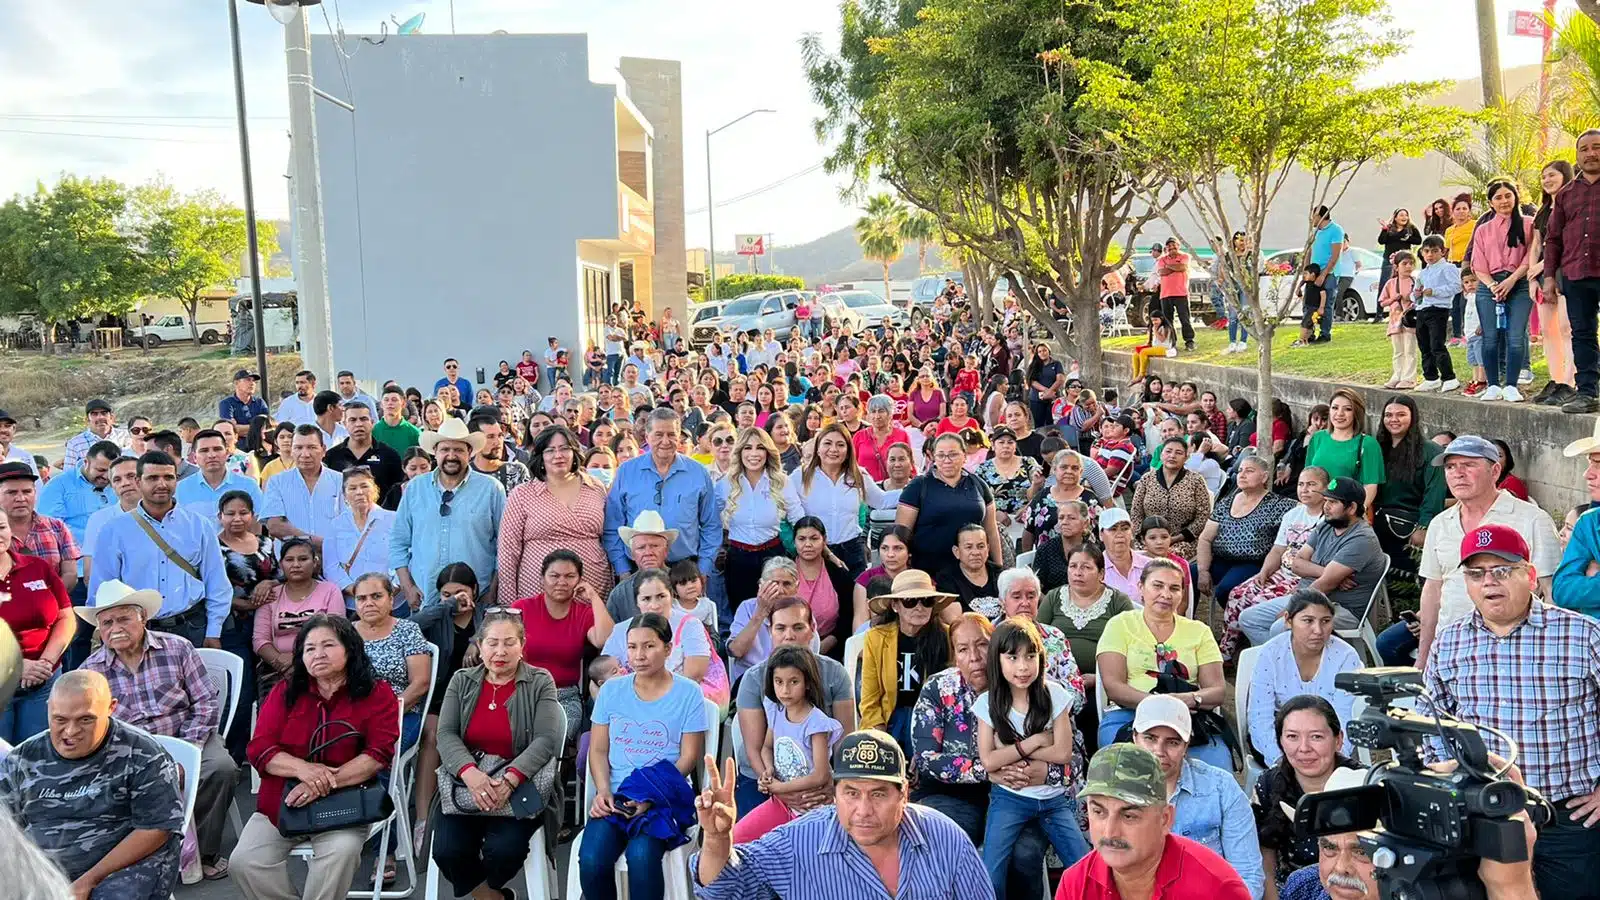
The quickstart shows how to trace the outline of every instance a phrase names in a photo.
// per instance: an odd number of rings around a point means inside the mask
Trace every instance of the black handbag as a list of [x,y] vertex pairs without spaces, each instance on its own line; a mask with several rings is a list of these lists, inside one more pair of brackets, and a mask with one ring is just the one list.
[[[376,777],[362,784],[338,789],[303,806],[295,807],[281,803],[278,820],[278,830],[283,837],[298,838],[333,830],[373,824],[387,819],[394,811],[393,801]],[[328,747],[342,740],[362,737],[354,725],[345,720],[333,720],[321,724],[312,732],[307,760],[314,761]],[[332,726],[342,726],[347,730],[339,736],[319,741],[319,737]],[[301,782],[289,779],[284,786],[284,798]]]

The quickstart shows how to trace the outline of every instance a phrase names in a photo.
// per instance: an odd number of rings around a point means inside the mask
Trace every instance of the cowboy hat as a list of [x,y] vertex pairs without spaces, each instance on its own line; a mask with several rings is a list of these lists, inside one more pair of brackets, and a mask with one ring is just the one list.
[[449,417],[444,420],[437,431],[426,431],[420,436],[419,444],[424,451],[433,454],[438,443],[449,441],[468,444],[474,454],[480,452],[485,444],[485,436],[481,433],[469,432],[466,424],[457,418]]
[[1583,456],[1600,450],[1600,417],[1596,417],[1594,432],[1590,437],[1581,438],[1570,443],[1564,448],[1563,453],[1565,457]]
[[[1366,783],[1366,771],[1354,768],[1343,767],[1332,770],[1322,790],[1326,792],[1361,786]],[[1281,800],[1279,804],[1281,809],[1292,822],[1295,818],[1295,807]]]
[[147,622],[155,618],[162,604],[162,597],[157,590],[135,590],[120,580],[110,579],[100,584],[94,596],[91,604],[74,608],[75,612],[92,626],[97,624],[98,613],[115,607],[133,605],[142,608]]
[[632,526],[619,526],[618,534],[625,546],[630,544],[636,535],[654,535],[662,537],[670,544],[675,542],[679,533],[678,529],[667,528],[661,514],[655,510],[644,510],[639,513]]
[[908,569],[895,576],[890,592],[873,598],[869,602],[869,613],[874,616],[882,615],[889,610],[893,602],[900,599],[912,599],[930,597],[937,599],[933,609],[935,617],[946,606],[955,599],[955,595],[937,590],[934,586],[932,578],[925,572],[917,569]]

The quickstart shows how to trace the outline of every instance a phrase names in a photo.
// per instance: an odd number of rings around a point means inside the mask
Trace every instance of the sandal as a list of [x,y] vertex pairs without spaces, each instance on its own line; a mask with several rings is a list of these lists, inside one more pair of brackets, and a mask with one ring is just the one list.
[[227,858],[219,857],[214,864],[202,864],[202,876],[205,881],[214,881],[227,878],[229,874],[229,862]]
[[382,882],[385,887],[392,886],[398,879],[398,874],[396,860],[391,856],[386,858],[383,869],[382,878]]

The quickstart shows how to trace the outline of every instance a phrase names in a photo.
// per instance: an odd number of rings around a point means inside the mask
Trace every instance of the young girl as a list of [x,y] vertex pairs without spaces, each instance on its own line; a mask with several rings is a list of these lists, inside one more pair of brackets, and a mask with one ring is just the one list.
[[824,700],[820,671],[815,655],[804,647],[786,646],[778,648],[766,662],[763,706],[768,723],[758,768],[761,774],[757,785],[771,797],[739,820],[733,831],[733,843],[746,843],[795,818],[783,800],[784,796],[831,786],[831,751],[842,735],[842,724],[823,713]]
[[1415,328],[1405,326],[1403,321],[1405,314],[1413,309],[1412,289],[1414,285],[1413,275],[1415,259],[1409,250],[1397,250],[1392,256],[1393,275],[1385,284],[1379,303],[1388,311],[1387,334],[1392,346],[1392,375],[1384,388],[1410,390],[1417,386],[1417,344]]
[[[1057,768],[1071,765],[1074,730],[1073,695],[1063,686],[1045,677],[1043,639],[1033,621],[1016,616],[1000,624],[991,636],[988,663],[989,689],[976,700],[972,712],[978,720],[978,750],[986,771],[996,772],[1015,763],[1039,760]],[[1010,859],[1018,834],[1028,822],[1037,820],[1065,866],[1070,867],[1090,850],[1077,822],[1075,801],[1061,784],[1049,784],[1012,789],[995,780],[992,784],[983,844],[983,858],[998,900],[1005,900]]]
[[1140,545],[1144,553],[1153,559],[1165,558],[1171,560],[1178,566],[1187,591],[1190,576],[1188,561],[1183,557],[1172,550],[1172,533],[1167,519],[1159,515],[1151,515],[1145,517],[1140,526],[1139,536]]
[[1171,352],[1175,346],[1171,329],[1159,314],[1150,314],[1147,332],[1147,343],[1134,347],[1133,368],[1133,376],[1135,385],[1145,376],[1150,359],[1176,354]]

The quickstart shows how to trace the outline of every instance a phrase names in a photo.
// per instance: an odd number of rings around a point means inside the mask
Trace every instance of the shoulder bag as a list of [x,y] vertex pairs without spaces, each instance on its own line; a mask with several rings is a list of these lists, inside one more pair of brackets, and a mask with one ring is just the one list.
[[175,550],[153,527],[144,516],[135,514],[133,518],[156,546],[171,562],[196,581],[203,581],[195,565],[179,554]]
[[[284,804],[280,807],[278,830],[283,837],[297,838],[333,830],[373,824],[387,819],[394,811],[393,800],[375,777],[363,783],[338,789],[304,806],[294,807]],[[318,726],[312,735],[307,759],[313,761],[328,747],[342,740],[361,737],[361,733],[348,720],[331,720]],[[341,726],[345,732],[335,737],[323,739],[325,731]],[[300,781],[286,780],[284,791],[285,798]]]

